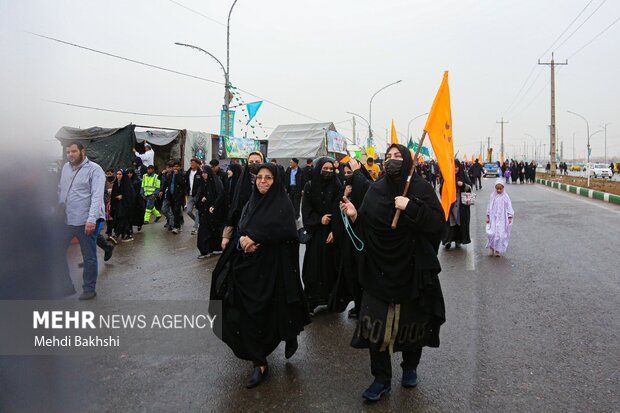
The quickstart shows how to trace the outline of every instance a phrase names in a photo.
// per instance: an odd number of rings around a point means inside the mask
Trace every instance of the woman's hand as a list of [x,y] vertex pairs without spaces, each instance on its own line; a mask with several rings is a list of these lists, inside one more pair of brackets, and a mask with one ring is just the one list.
[[346,185],[344,191],[344,196],[347,197],[352,193],[352,185]]
[[213,214],[215,209],[213,208],[215,207],[210,207],[209,209],[209,213]]
[[490,219],[488,215],[486,218],[486,224],[489,224],[490,223]]
[[326,244],[330,244],[334,242],[334,239],[333,232],[330,232],[328,235],[328,236],[326,240]]
[[230,239],[228,238],[222,238],[221,245],[222,251],[226,249],[230,241]]
[[353,223],[357,219],[357,215],[358,215],[357,211],[354,205],[349,201],[347,197],[343,197],[343,201],[341,202],[340,203],[340,207],[351,220]]
[[119,195],[115,197],[116,199],[121,200],[122,199],[122,195]]
[[399,196],[395,197],[395,208],[403,211],[405,210],[407,206],[410,201],[410,199],[406,197],[402,196]]
[[321,219],[322,226],[323,225],[329,225],[329,224],[331,220],[331,214],[325,214]]
[[349,165],[352,171],[354,172],[357,170],[361,168],[361,163],[356,159],[352,159],[349,161]]
[[462,187],[463,186],[463,182],[461,181],[457,181],[457,186]]
[[508,220],[509,225],[512,225],[513,221],[513,218],[511,217],[509,217]]

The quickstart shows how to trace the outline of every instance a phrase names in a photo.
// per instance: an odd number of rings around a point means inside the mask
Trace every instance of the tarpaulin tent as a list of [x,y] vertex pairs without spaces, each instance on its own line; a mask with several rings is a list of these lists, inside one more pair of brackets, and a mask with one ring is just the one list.
[[[133,149],[136,142],[135,131],[134,133],[135,125],[128,125],[122,128],[108,128],[92,127],[87,129],[83,129],[68,127],[61,127],[55,136],[61,143],[63,147],[79,142],[83,144],[86,150],[87,157],[99,165],[104,169],[130,166],[134,157]],[[67,157],[66,156],[63,150],[63,157]]]
[[169,131],[163,130],[149,130],[135,133],[137,142],[141,144],[137,148],[142,154],[143,144],[146,141],[151,145],[155,155],[154,163],[161,171],[170,159],[179,160],[183,163],[184,158],[185,130],[173,130]]
[[341,158],[347,154],[346,149],[346,141],[343,136],[338,133],[332,121],[323,123],[280,125],[271,133],[268,139],[269,158],[277,158],[289,159],[295,157],[300,159],[307,158],[314,158],[327,155]]

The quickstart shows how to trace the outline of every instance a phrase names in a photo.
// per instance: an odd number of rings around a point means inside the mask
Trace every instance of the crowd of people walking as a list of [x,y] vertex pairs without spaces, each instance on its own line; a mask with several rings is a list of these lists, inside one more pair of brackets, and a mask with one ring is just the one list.
[[[118,242],[129,242],[146,225],[165,219],[164,229],[178,235],[184,227],[184,209],[192,224],[200,259],[219,256],[212,276],[210,298],[222,302],[222,339],[236,355],[254,365],[245,387],[252,388],[262,383],[269,374],[268,356],[284,341],[286,359],[293,357],[298,347],[297,337],[319,312],[343,312],[354,302],[347,316],[358,320],[350,346],[369,350],[371,372],[375,379],[363,393],[365,399],[375,401],[391,391],[393,352],[402,352],[402,387],[417,386],[417,369],[424,346],[438,347],[440,326],[445,322],[445,309],[438,274],[442,270],[437,257],[441,243],[448,249],[470,243],[470,197],[464,196],[482,188],[480,163],[468,165],[455,160],[456,199],[445,216],[438,195],[446,184],[434,160],[414,167],[410,150],[396,143],[389,147],[382,164],[369,157],[365,163],[347,157],[341,161],[328,157],[307,160],[303,170],[297,158],[290,159],[286,169],[273,158],[268,163],[261,152],[253,152],[240,163],[231,163],[224,172],[216,158],[205,165],[195,157],[184,172],[179,160],[171,160],[161,172],[151,163],[145,166],[138,156],[130,167],[101,171],[101,189],[91,178],[88,197],[98,213],[87,217],[85,231],[93,219],[95,226],[88,237],[106,251],[106,261]],[[510,179],[498,179],[486,213],[487,245],[493,256],[505,253],[515,212],[503,185]],[[82,145],[72,145],[61,179],[60,194],[66,197],[81,168],[88,166],[96,176],[99,167],[87,159]],[[92,263],[92,245],[81,241],[84,259],[84,300],[95,297],[96,261]],[[509,163],[504,169],[527,177],[528,164]],[[394,229],[391,223],[397,210],[402,214]],[[300,243],[305,244],[303,264],[300,268]],[[107,239],[99,234],[105,220]],[[76,208],[69,198],[63,204]]]

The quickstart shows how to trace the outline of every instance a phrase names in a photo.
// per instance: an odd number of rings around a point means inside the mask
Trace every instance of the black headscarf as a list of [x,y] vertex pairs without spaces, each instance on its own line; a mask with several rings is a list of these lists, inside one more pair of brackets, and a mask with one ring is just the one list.
[[[353,173],[351,177],[352,193],[351,191],[350,199],[356,208],[359,208],[361,205],[364,197],[370,185],[373,181],[369,174],[367,169],[361,164],[361,167],[355,171]],[[350,162],[343,164],[343,176],[344,174],[344,167],[351,169]]]
[[228,168],[233,174],[230,180],[229,181],[229,188],[228,188],[231,200],[232,201],[238,181],[239,181],[243,172],[243,168],[239,164],[235,163],[231,163]]
[[113,187],[111,196],[113,201],[117,195],[122,195],[122,199],[117,203],[124,208],[129,208],[133,206],[135,201],[136,195],[132,182],[127,173],[127,169],[118,169],[117,172],[122,172],[123,176],[122,180],[115,179]]
[[252,189],[252,193],[239,221],[239,233],[250,237],[254,242],[262,244],[271,244],[297,240],[296,220],[293,207],[284,189],[278,173],[278,168],[274,165],[269,163],[261,165],[259,171],[267,169],[272,173],[274,180],[270,188],[265,194],[261,194],[255,184]]
[[[467,173],[466,173],[462,164],[458,159],[455,159],[455,170],[458,166],[459,170],[459,171],[455,173],[455,183],[459,181],[463,182],[463,183],[468,185],[471,186],[472,184]],[[458,187],[458,184],[457,186],[457,192],[464,191],[464,187]]]
[[339,179],[335,176],[335,172],[329,180],[326,180],[322,177],[321,172],[323,165],[328,162],[333,163],[334,162],[333,158],[327,157],[322,157],[314,162],[315,164],[310,187],[310,194],[305,193],[304,195],[310,197],[312,208],[320,214],[327,214],[332,213],[339,199],[338,198],[341,191],[341,184]]
[[[249,164],[246,165],[236,184],[235,190],[228,216],[227,225],[232,226],[236,226],[240,216],[241,212],[248,201],[252,192],[252,182]],[[264,155],[260,152],[256,151],[250,153],[247,159],[249,160],[250,156],[255,155],[259,155],[264,162]]]

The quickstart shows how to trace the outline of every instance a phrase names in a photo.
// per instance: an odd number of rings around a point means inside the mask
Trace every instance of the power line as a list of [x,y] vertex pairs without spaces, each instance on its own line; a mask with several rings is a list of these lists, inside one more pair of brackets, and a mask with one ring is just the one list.
[[[73,43],[31,32],[27,32],[33,35],[50,40],[75,47],[86,50],[134,63],[145,66],[188,77],[220,85],[224,85],[224,83],[201,77],[158,66],[132,59],[106,52],[83,46]],[[300,116],[320,122],[320,120],[311,116],[305,114],[286,107],[275,102],[237,87],[236,89],[256,98],[260,99],[272,105]]]
[[110,53],[98,50],[84,46],[47,36],[31,32],[27,32],[33,35],[50,40],[75,47],[108,56],[131,62],[137,64],[149,67],[184,76],[204,81],[221,85],[224,85],[224,83],[201,77],[185,73],[155,65],[128,58]]
[[544,58],[545,56],[553,47],[560,39],[570,28],[586,10],[594,0],[590,0],[586,5],[571,22],[564,30],[556,39],[547,50],[545,50],[539,58],[540,59]]
[[582,23],[556,48],[556,50],[558,49],[568,41],[585,23],[603,6],[607,0],[603,0],[599,5]]
[[[551,46],[544,51],[538,59],[542,59],[553,47],[578,19],[581,16],[594,0],[590,0],[583,8],[578,14],[567,26],[551,45]],[[530,79],[538,65],[534,64],[531,69],[525,81],[519,90],[517,94],[509,106],[505,111],[505,114],[508,114],[513,108],[517,102],[518,98]],[[538,76],[533,83],[521,97],[524,98],[537,80]]]
[[603,34],[613,26],[619,21],[620,21],[620,17],[615,20],[608,26],[602,31],[589,41],[580,48],[575,52],[571,54],[568,58],[570,59],[586,47],[592,43],[599,37]]
[[110,109],[89,106],[81,105],[65,102],[57,101],[55,100],[41,99],[46,102],[69,106],[87,109],[109,112],[127,114],[156,117],[177,118],[207,118],[218,117],[221,115],[177,115],[155,114],[137,112],[129,111],[125,111]]
[[226,24],[219,21],[201,13],[182,4],[178,2],[173,0],[168,0],[171,2],[189,11],[202,17],[225,27],[227,27],[227,25]]

